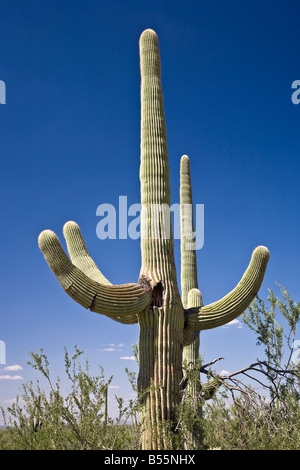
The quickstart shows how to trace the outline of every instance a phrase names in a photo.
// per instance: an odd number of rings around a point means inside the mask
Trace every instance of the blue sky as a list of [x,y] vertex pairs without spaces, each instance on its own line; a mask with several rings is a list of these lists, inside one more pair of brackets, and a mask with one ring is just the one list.
[[[253,249],[260,244],[268,245],[271,255],[261,293],[262,298],[278,282],[286,286],[292,298],[299,302],[300,246],[299,200],[300,106],[292,103],[292,81],[300,80],[299,1],[184,1],[88,0],[84,1],[11,0],[0,5],[0,79],[6,83],[6,104],[0,107],[1,169],[1,308],[0,339],[6,343],[6,364],[0,364],[0,375],[19,376],[23,379],[0,380],[0,402],[5,403],[14,398],[21,384],[35,376],[25,364],[29,351],[44,348],[53,367],[53,375],[63,375],[63,346],[72,351],[74,344],[87,351],[92,364],[102,363],[107,376],[114,374],[115,392],[128,397],[130,393],[124,367],[136,368],[134,362],[124,358],[132,356],[130,344],[138,342],[138,327],[121,325],[82,308],[65,294],[48,267],[37,245],[38,233],[47,228],[54,230],[63,242],[62,227],[67,220],[76,220],[80,226],[90,252],[105,275],[114,283],[135,282],[140,274],[140,240],[98,240],[96,208],[104,202],[118,206],[119,195],[127,195],[129,205],[139,202],[140,88],[138,40],[143,29],[153,28],[159,36],[171,175],[172,203],[179,203],[179,160],[186,153],[191,161],[194,204],[205,205],[205,242],[198,254],[199,286],[206,304],[223,296],[236,285],[247,266]],[[208,361],[222,355],[226,359],[217,367],[232,371],[246,365],[257,357],[255,338],[245,325],[237,324],[204,332],[201,337],[201,352]],[[178,279],[180,271],[179,240],[175,244]],[[4,370],[14,365],[22,366],[20,370]]]

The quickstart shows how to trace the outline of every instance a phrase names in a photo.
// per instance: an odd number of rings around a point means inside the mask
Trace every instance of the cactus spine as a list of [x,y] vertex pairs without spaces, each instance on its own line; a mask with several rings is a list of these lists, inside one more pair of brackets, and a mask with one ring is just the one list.
[[70,258],[64,252],[56,235],[50,230],[46,230],[39,235],[39,245],[50,267],[65,291],[75,300],[86,308],[126,324],[138,323],[140,328],[139,343],[139,366],[138,389],[141,402],[142,449],[171,449],[175,445],[171,435],[176,425],[176,409],[181,399],[183,346],[192,343],[200,330],[220,326],[235,318],[244,311],[255,296],[261,284],[269,256],[268,249],[259,246],[254,252],[249,266],[237,287],[221,300],[203,307],[199,292],[193,290],[186,304],[186,293],[191,288],[197,288],[194,254],[184,254],[186,269],[193,264],[193,286],[185,280],[183,298],[181,299],[177,283],[174,255],[172,229],[169,237],[164,237],[165,214],[160,213],[154,218],[152,207],[170,206],[170,184],[166,130],[160,72],[160,59],[157,33],[148,29],[143,32],[140,38],[141,96],[141,153],[140,172],[142,209],[141,218],[141,268],[138,283],[113,285],[105,278],[89,255],[78,226],[75,222],[67,222],[64,227],[64,233]]

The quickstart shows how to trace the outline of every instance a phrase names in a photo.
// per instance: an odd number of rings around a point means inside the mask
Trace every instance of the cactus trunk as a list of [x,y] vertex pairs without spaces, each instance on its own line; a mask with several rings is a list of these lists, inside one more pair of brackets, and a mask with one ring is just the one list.
[[[140,416],[142,424],[142,446],[147,449],[163,449],[171,447],[168,429],[174,425],[176,407],[180,402],[180,384],[182,377],[182,358],[184,313],[177,284],[172,232],[170,218],[170,185],[167,140],[160,72],[160,61],[157,35],[151,30],[145,30],[140,39],[141,75],[141,161],[140,170],[142,211],[141,224],[141,249],[142,261],[140,280],[149,285],[152,291],[152,303],[147,309],[138,315],[140,329],[139,344],[139,353],[140,369],[138,381],[139,392],[142,397],[142,410]],[[165,232],[165,237],[155,236]]]
[[142,448],[152,450],[171,449],[175,446],[171,435],[176,425],[176,409],[180,402],[181,397],[182,361],[182,322],[175,319],[176,307],[165,306],[161,308],[155,307],[139,315],[140,334],[139,339],[139,362],[140,368],[138,380],[138,388],[141,408],[140,417],[142,436]]

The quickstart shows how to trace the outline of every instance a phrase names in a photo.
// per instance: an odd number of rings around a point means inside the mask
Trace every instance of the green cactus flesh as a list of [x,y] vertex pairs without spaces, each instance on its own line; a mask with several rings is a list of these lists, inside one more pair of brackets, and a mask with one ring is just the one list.
[[[254,252],[248,268],[237,287],[222,299],[203,307],[201,294],[198,289],[195,252],[188,253],[182,245],[182,299],[177,284],[172,229],[168,238],[162,236],[163,216],[154,217],[149,207],[153,205],[170,205],[170,180],[166,129],[160,71],[160,56],[157,34],[149,29],[143,32],[140,39],[141,97],[141,150],[140,173],[142,210],[141,217],[141,268],[138,283],[112,285],[97,267],[88,252],[78,226],[75,222],[66,222],[64,231],[69,257],[65,254],[56,235],[50,230],[46,230],[39,235],[39,245],[47,262],[63,288],[73,299],[87,309],[107,316],[116,321],[126,324],[139,323],[139,366],[138,391],[141,403],[142,449],[173,449],[172,431],[176,426],[176,410],[182,398],[182,370],[183,348],[191,346],[196,355],[199,348],[199,331],[223,325],[241,314],[254,298],[262,282],[269,255],[266,247],[258,247]],[[189,162],[186,156],[181,161],[181,204],[191,201]],[[152,236],[154,223],[157,236]]]

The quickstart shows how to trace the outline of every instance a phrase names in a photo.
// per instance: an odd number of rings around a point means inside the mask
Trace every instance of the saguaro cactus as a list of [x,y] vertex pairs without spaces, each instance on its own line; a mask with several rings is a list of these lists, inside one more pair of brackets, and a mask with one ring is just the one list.
[[170,220],[170,213],[163,211],[154,214],[153,207],[170,207],[170,182],[166,130],[161,83],[159,47],[156,33],[149,29],[142,33],[140,41],[141,95],[141,153],[140,172],[142,209],[141,214],[141,269],[138,283],[113,285],[105,278],[89,255],[78,226],[75,222],[67,222],[64,227],[64,233],[70,258],[65,254],[56,235],[47,229],[39,235],[39,245],[50,267],[67,293],[80,304],[86,308],[126,324],[138,323],[140,328],[139,343],[139,365],[138,388],[141,401],[142,449],[170,449],[174,445],[169,436],[176,424],[176,409],[181,399],[183,346],[195,340],[195,331],[212,328],[225,324],[242,313],[255,296],[262,282],[269,255],[268,250],[262,246],[255,249],[248,267],[237,287],[221,300],[205,306],[191,293],[191,303],[182,302],[177,283],[174,255],[172,229],[169,238],[165,236],[166,213]]

